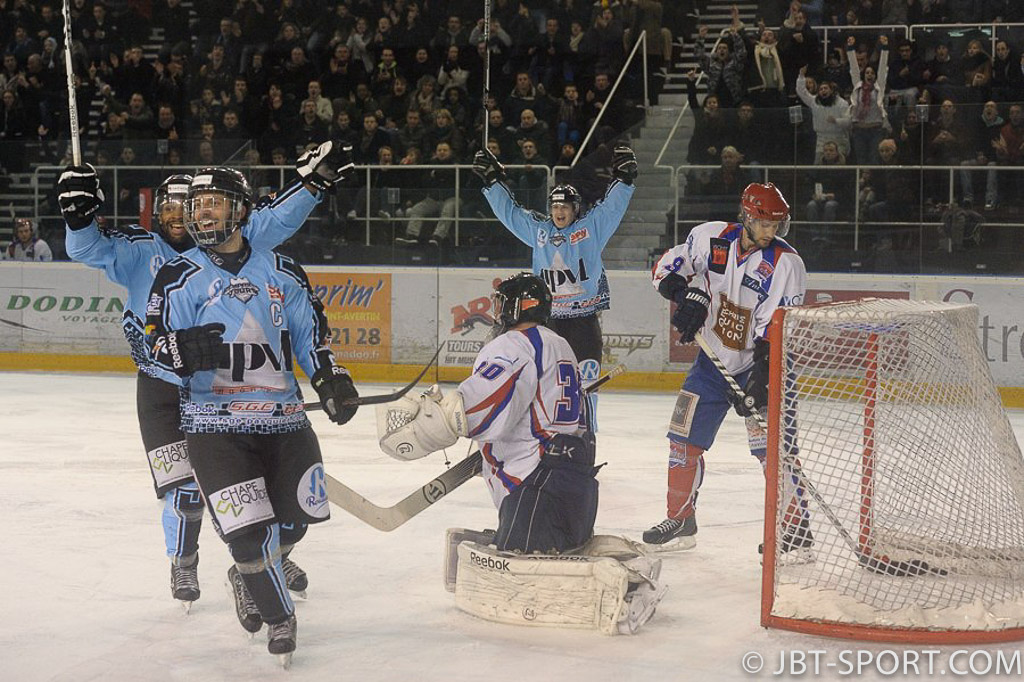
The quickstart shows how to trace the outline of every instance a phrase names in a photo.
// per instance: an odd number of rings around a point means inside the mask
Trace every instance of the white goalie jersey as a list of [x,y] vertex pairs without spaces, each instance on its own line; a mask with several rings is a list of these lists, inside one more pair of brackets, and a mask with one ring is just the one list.
[[557,433],[577,434],[586,428],[580,380],[576,358],[567,341],[546,327],[541,326],[505,333],[486,344],[476,358],[473,374],[461,383],[458,390],[463,399],[470,437],[480,444],[483,457],[483,474],[496,506],[500,506],[502,499],[536,468],[544,451],[544,444]]

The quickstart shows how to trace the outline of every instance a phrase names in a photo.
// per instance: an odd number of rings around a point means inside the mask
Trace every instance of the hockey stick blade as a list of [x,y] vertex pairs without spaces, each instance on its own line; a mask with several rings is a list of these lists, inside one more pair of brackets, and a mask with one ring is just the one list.
[[[380,531],[389,532],[397,528],[481,472],[483,460],[481,451],[477,450],[394,505],[381,508],[329,474],[326,474],[327,493],[329,502],[343,509],[357,518]],[[585,388],[586,393],[595,392],[608,381],[626,371],[626,367],[620,364]]]
[[[423,367],[419,374],[408,384],[404,387],[390,393],[370,396],[359,396],[344,401],[343,405],[350,406],[355,406],[379,404],[390,402],[400,399],[416,386],[434,364],[445,344],[443,343],[438,347],[429,363]],[[306,403],[303,406],[305,410],[318,410],[323,409],[323,404],[319,401]]]

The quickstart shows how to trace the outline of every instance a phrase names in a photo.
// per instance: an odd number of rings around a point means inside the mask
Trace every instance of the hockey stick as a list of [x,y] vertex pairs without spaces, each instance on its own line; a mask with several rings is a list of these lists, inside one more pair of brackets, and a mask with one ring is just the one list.
[[[799,484],[808,492],[848,546],[854,553],[863,567],[874,573],[898,577],[914,576],[927,574],[946,575],[946,570],[931,566],[925,561],[916,559],[905,561],[894,560],[884,556],[873,556],[869,550],[861,547],[807,476],[795,455],[787,453],[782,456],[785,464],[797,479]],[[748,406],[753,416],[761,428],[767,433],[769,428],[767,421],[753,405],[752,401],[742,389],[720,359],[698,331],[694,337],[701,349],[723,377],[737,401]]]
[[74,81],[72,50],[72,41],[70,7],[71,0],[64,0],[63,7],[65,60],[68,96],[68,112],[73,164],[77,166],[82,164],[77,104]]
[[[404,387],[390,393],[370,396],[360,396],[346,400],[342,403],[347,406],[354,406],[380,404],[394,401],[400,399],[416,386],[429,370],[436,360],[445,344],[443,341],[438,347],[432,359],[425,365],[417,376],[408,384]],[[303,406],[305,410],[318,410],[323,409],[323,404],[319,401],[306,403]]]
[[[483,462],[481,450],[479,449],[390,507],[380,507],[329,474],[325,475],[329,502],[345,510],[357,518],[380,531],[389,532],[400,526],[481,472]],[[625,365],[619,364],[584,389],[585,394],[596,392],[607,382],[625,371]]]

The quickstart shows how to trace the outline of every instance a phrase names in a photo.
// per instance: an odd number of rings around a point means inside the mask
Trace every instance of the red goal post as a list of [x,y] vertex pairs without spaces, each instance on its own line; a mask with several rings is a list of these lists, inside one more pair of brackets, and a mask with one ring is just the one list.
[[[1001,642],[1024,639],[1024,462],[977,337],[977,306],[889,299],[865,299],[778,310],[770,325],[769,425],[761,625],[816,635],[875,641],[941,644]],[[814,539],[811,548],[785,553],[784,536],[802,516],[808,524]]]

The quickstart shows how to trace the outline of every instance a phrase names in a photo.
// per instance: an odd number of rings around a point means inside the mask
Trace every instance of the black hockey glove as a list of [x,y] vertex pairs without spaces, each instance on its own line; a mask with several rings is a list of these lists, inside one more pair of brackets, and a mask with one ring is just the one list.
[[345,400],[358,397],[358,393],[348,372],[344,367],[330,366],[319,369],[310,380],[320,399],[324,410],[332,421],[340,425],[347,423],[356,413],[358,406],[344,404]]
[[59,205],[66,223],[73,230],[83,229],[93,222],[96,212],[103,206],[104,194],[100,188],[97,173],[91,164],[77,166],[73,165],[66,167],[59,177],[56,186]]
[[766,411],[768,398],[769,361],[770,343],[763,338],[756,338],[754,348],[754,363],[747,380],[744,389],[745,397],[743,401],[734,398],[733,402],[736,412],[742,417],[752,416],[755,411],[764,417],[768,417]]
[[477,152],[474,156],[473,165],[473,171],[483,182],[487,188],[495,183],[506,179],[506,172],[504,167],[490,151],[485,149]]
[[169,332],[162,347],[157,346],[157,352],[166,354],[164,360],[178,376],[187,377],[198,371],[214,370],[222,366],[228,366],[228,348],[221,338],[226,326],[221,323],[209,323],[207,324]]
[[632,185],[638,173],[638,167],[636,157],[633,151],[630,147],[624,145],[616,146],[613,152],[612,167],[612,175],[619,181],[629,185]]
[[296,169],[303,181],[312,185],[321,191],[327,191],[340,182],[344,181],[354,167],[352,155],[352,146],[339,140],[332,140],[323,143],[299,156],[296,163]]
[[678,307],[671,319],[672,324],[680,333],[680,341],[685,344],[694,341],[696,333],[700,330],[706,320],[711,299],[709,295],[700,289],[692,287],[676,290],[674,297]]

